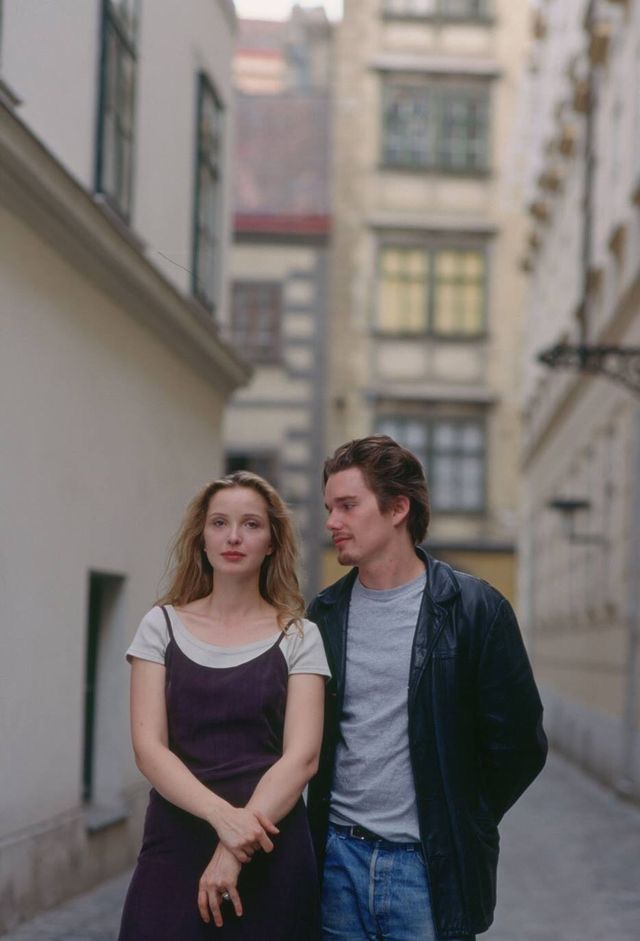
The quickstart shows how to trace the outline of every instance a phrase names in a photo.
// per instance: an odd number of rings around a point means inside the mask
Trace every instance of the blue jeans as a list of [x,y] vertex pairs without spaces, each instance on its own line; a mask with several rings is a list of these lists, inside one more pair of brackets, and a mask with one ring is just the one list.
[[[322,941],[436,941],[425,864],[418,844],[394,844],[386,841],[370,842],[357,839],[330,826],[327,839],[322,894]],[[474,941],[469,935],[464,941]]]

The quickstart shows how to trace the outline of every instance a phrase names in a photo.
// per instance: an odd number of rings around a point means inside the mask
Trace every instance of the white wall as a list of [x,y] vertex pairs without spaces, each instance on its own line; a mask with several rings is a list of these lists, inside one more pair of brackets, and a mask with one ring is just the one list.
[[[217,310],[223,317],[226,304],[225,278],[230,220],[229,183],[231,144],[233,129],[231,71],[234,23],[224,0],[190,0],[187,7],[176,0],[142,0],[139,26],[135,110],[132,228],[143,240],[148,256],[177,287],[189,295],[191,291],[192,248],[197,104],[197,72],[205,70],[225,106],[225,139],[220,214],[220,258]],[[90,192],[94,189],[101,39],[101,2],[95,0],[4,0],[2,77],[21,100],[19,115],[65,167]]]
[[21,99],[20,112],[22,118],[73,176],[87,188],[92,188],[94,179],[95,147],[99,68],[100,34],[100,0],[56,0],[52,3],[47,0],[3,0],[2,77]]
[[0,837],[76,808],[80,801],[83,694],[88,570],[121,573],[127,577],[116,665],[118,694],[111,703],[120,725],[118,764],[123,789],[138,778],[131,759],[126,716],[128,672],[123,654],[140,617],[153,602],[164,567],[167,548],[185,506],[197,488],[220,472],[221,397],[174,355],[75,272],[22,223],[0,211],[0,275],[3,321],[0,351],[0,421],[2,441],[10,443],[3,454],[0,495],[4,515],[0,545],[1,634],[2,638],[0,726],[2,777]]

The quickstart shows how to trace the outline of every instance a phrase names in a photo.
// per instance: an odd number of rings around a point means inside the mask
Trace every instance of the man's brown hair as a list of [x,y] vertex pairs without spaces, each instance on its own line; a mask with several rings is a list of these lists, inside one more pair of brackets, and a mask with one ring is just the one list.
[[422,466],[414,454],[386,435],[374,435],[359,439],[355,439],[341,446],[324,462],[323,483],[325,487],[329,476],[356,466],[361,470],[367,485],[376,497],[381,512],[388,512],[397,496],[406,496],[411,503],[407,519],[408,531],[415,545],[425,540],[430,517],[430,508],[427,484]]

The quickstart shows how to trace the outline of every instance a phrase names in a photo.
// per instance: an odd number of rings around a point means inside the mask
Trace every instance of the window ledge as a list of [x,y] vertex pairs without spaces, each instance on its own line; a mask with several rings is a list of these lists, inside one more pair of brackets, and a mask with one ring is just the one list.
[[[452,517],[470,517],[476,519],[485,518],[489,509],[485,506],[478,508],[442,508],[431,502],[431,506],[432,512],[437,514],[440,521],[443,516]],[[479,455],[469,455],[476,457]]]
[[0,76],[0,103],[11,110],[15,109],[21,105],[22,101],[9,85],[3,80],[2,76]]
[[96,192],[93,197],[95,202],[100,208],[120,235],[134,248],[142,254],[144,254],[146,247],[145,241],[136,233],[135,233],[127,219],[115,208],[107,196],[101,192]]
[[496,25],[496,17],[492,16],[467,16],[461,17],[449,16],[445,14],[437,14],[383,11],[382,18],[386,21],[397,21],[415,23],[424,23],[431,26],[469,26],[492,27]]
[[373,328],[370,335],[375,339],[396,341],[417,340],[457,344],[461,343],[468,344],[478,343],[486,341],[489,337],[488,333],[485,330],[479,333],[469,334],[460,333],[450,334],[437,333],[429,330],[412,332],[399,331],[393,333]]
[[486,180],[492,176],[492,172],[490,168],[467,169],[459,169],[437,166],[407,165],[384,162],[380,162],[377,168],[378,172],[392,172],[428,176],[440,176],[452,178]]
[[129,818],[129,811],[127,807],[124,803],[119,803],[112,805],[100,805],[91,803],[86,805],[85,810],[85,823],[86,829],[89,834],[97,833],[124,822]]

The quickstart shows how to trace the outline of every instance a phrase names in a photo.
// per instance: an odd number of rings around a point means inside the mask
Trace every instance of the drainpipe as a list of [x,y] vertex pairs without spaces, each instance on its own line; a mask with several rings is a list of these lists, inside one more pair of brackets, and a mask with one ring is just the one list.
[[627,642],[626,670],[620,772],[616,790],[624,797],[640,797],[635,764],[638,735],[637,723],[640,668],[640,406],[635,405],[632,419],[632,450],[630,519],[631,523],[628,573],[629,587],[627,598],[626,619],[628,635]]
[[[591,303],[590,278],[594,220],[593,201],[593,194],[596,163],[596,155],[594,149],[595,124],[597,100],[596,95],[596,68],[589,58],[587,76],[587,109],[585,119],[585,132],[584,155],[585,169],[583,203],[582,258],[583,278],[583,301],[579,321],[580,334],[578,343],[583,346],[588,343],[589,316]],[[591,35],[592,26],[595,21],[595,1],[590,0],[585,19],[585,28],[588,36]]]

